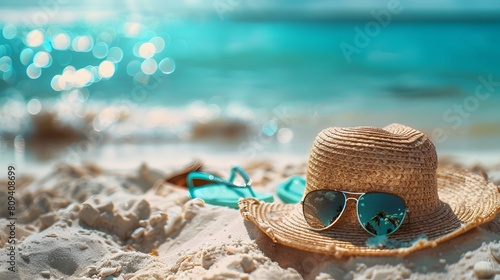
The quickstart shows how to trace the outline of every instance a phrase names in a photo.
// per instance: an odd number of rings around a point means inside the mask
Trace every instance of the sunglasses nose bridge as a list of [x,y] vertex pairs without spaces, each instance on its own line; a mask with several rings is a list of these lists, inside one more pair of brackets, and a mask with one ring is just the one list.
[[[346,213],[346,214],[351,212],[352,210],[350,209],[355,209],[352,207],[356,207],[356,206],[358,202],[358,198],[352,197],[346,197],[345,202],[344,208]],[[348,206],[349,199],[350,200],[356,201],[355,202],[355,204],[350,206]],[[354,213],[356,213],[355,211]]]
[[346,205],[349,200],[353,200],[357,203],[358,202],[358,198],[352,197],[347,197],[346,200]]
[[[342,227],[353,227],[358,226],[358,223],[356,207],[358,199],[357,197],[351,197],[347,195],[349,194],[344,194],[345,196],[345,200],[344,207],[341,214],[336,223],[337,226]],[[349,203],[350,199],[351,200],[355,201],[355,203]]]

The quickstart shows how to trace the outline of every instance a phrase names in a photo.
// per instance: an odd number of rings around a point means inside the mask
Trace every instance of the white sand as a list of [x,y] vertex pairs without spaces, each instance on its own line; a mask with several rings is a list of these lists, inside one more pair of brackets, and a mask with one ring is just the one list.
[[[7,271],[3,258],[0,270],[0,279],[232,279],[478,279],[500,279],[500,216],[491,222],[437,247],[420,251],[403,258],[364,257],[337,259],[323,255],[301,251],[273,243],[250,223],[243,221],[238,210],[206,205],[201,200],[189,200],[184,189],[157,183],[164,173],[142,166],[130,171],[114,172],[101,170],[94,166],[73,168],[64,166],[45,177],[18,183],[18,215],[17,232],[19,252],[16,261],[17,274]],[[305,164],[288,165],[271,161],[262,161],[246,164],[257,191],[273,192],[276,184],[286,176],[304,172]],[[0,234],[0,245],[4,247],[8,237],[3,229]],[[486,171],[494,177],[500,174],[499,165]],[[7,223],[6,218],[0,218],[0,226],[4,228]],[[0,256],[6,256],[6,248],[1,248]],[[0,205],[4,209],[4,200]]]

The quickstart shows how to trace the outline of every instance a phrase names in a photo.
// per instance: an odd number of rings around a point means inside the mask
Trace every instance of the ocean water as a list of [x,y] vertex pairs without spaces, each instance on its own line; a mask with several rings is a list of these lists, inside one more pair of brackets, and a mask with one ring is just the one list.
[[[307,150],[317,131],[329,126],[385,125],[395,122],[406,124],[425,132],[433,139],[439,149],[468,151],[497,150],[500,137],[500,20],[394,20],[380,25],[374,18],[333,20],[329,19],[234,19],[177,17],[173,15],[148,17],[135,15],[76,21],[48,23],[37,27],[17,22],[2,22],[0,41],[0,135],[7,140],[20,135],[26,142],[34,133],[35,119],[45,111],[54,112],[56,120],[75,129],[101,133],[106,140],[117,143],[176,143],[190,141],[220,145],[220,139],[210,142],[220,125],[236,124],[237,140],[231,139],[233,149],[247,149],[254,153],[265,153],[270,150],[279,151]],[[201,125],[204,132],[199,137],[192,131]]]
[[[190,98],[204,98],[215,95],[230,99],[240,100],[252,106],[268,106],[284,100],[320,102],[331,98],[350,96],[355,92],[369,96],[385,94],[395,97],[439,97],[456,93],[467,94],[476,87],[478,75],[500,75],[498,51],[500,22],[465,21],[433,22],[404,21],[392,23],[366,35],[366,21],[233,21],[182,19],[152,21],[151,25],[125,21],[71,26],[57,25],[36,29],[44,41],[42,45],[30,48],[25,41],[32,28],[20,27],[12,39],[1,38],[2,56],[11,57],[15,75],[11,83],[2,84],[2,90],[11,85],[21,86],[24,97],[58,97],[50,82],[55,75],[62,74],[65,67],[72,66],[77,70],[89,66],[97,66],[110,55],[116,69],[111,78],[85,87],[90,91],[92,99],[103,100],[122,98],[123,92],[137,84],[138,80],[131,77],[139,72],[133,66],[146,60],[137,53],[140,45],[159,37],[164,47],[152,57],[157,63],[166,58],[171,58],[175,66],[165,64],[165,69],[173,74],[162,76],[159,69],[151,75],[162,82],[147,89],[150,94],[145,102],[182,105]],[[21,52],[31,48],[33,54],[43,50],[52,56],[52,65],[42,69],[40,77],[29,80],[25,70],[32,61],[27,54],[27,66],[19,61]],[[106,51],[114,47],[123,57],[117,61]],[[69,46],[53,38],[62,34],[68,36]],[[81,49],[73,50],[76,36],[80,38]],[[56,49],[53,42],[62,46]],[[6,36],[5,25],[2,31]]]

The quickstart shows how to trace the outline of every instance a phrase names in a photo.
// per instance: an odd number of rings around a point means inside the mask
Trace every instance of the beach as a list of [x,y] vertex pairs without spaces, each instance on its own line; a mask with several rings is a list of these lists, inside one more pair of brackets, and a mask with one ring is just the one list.
[[[476,217],[481,225],[442,243],[416,242],[414,253],[389,256],[347,256],[340,253],[328,255],[289,247],[272,241],[272,228],[263,231],[250,221],[246,209],[238,210],[237,200],[209,202],[220,190],[209,192],[205,200],[191,197],[185,184],[187,167],[200,163],[205,174],[198,181],[230,178],[232,168],[240,166],[249,173],[228,185],[239,187],[247,183],[263,199],[282,205],[277,187],[294,175],[305,181],[314,139],[324,128],[372,126],[380,128],[397,122],[427,134],[437,152],[439,168],[453,167],[466,169],[500,193],[500,130],[499,5],[446,3],[436,6],[423,2],[388,1],[345,3],[331,1],[276,3],[253,1],[129,1],[23,1],[0,4],[0,280],[31,279],[333,279],[489,279],[500,280],[500,216]],[[410,162],[421,164],[403,175],[413,175],[427,163],[424,157],[416,156],[387,168],[403,168]],[[346,156],[343,160],[366,164],[358,157]]]
[[[497,216],[494,220],[433,248],[424,249],[403,257],[357,257],[341,258],[299,250],[276,244],[251,223],[244,221],[238,210],[205,204],[201,199],[189,199],[187,189],[164,182],[165,176],[189,161],[176,162],[164,160],[162,164],[151,166],[144,162],[131,169],[119,169],[90,162],[82,165],[62,164],[44,174],[29,174],[25,170],[16,180],[16,249],[15,267],[17,272],[13,274],[2,264],[1,279],[392,279],[497,279],[500,266],[500,220]],[[245,168],[252,179],[255,191],[274,193],[277,184],[289,176],[305,174],[307,158],[273,155],[272,157],[236,162]],[[440,164],[465,167],[486,176],[498,184],[500,180],[500,164],[483,164],[478,160],[443,157]],[[201,157],[211,172],[227,175],[227,157],[223,155],[212,155],[208,157]],[[5,244],[9,237],[3,230],[0,234],[1,243]],[[2,229],[10,222],[4,214],[2,221]],[[4,257],[9,251],[5,245],[0,251]],[[8,182],[2,180],[2,191]],[[0,207],[7,207],[5,199]]]

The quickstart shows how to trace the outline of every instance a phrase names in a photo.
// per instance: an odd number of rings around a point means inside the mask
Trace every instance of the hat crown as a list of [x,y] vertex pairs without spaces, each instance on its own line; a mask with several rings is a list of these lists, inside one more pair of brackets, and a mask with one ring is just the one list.
[[[437,158],[435,147],[428,137],[421,132],[409,127],[399,124],[392,124],[383,128],[365,126],[361,127],[342,128],[334,127],[323,130],[317,136],[312,146],[307,173],[307,184],[305,193],[319,189],[325,189],[342,190],[354,192],[370,192],[377,191],[395,194],[403,198],[410,213],[410,217],[424,216],[435,210],[439,205],[436,176]],[[350,222],[358,222],[354,220]]]

